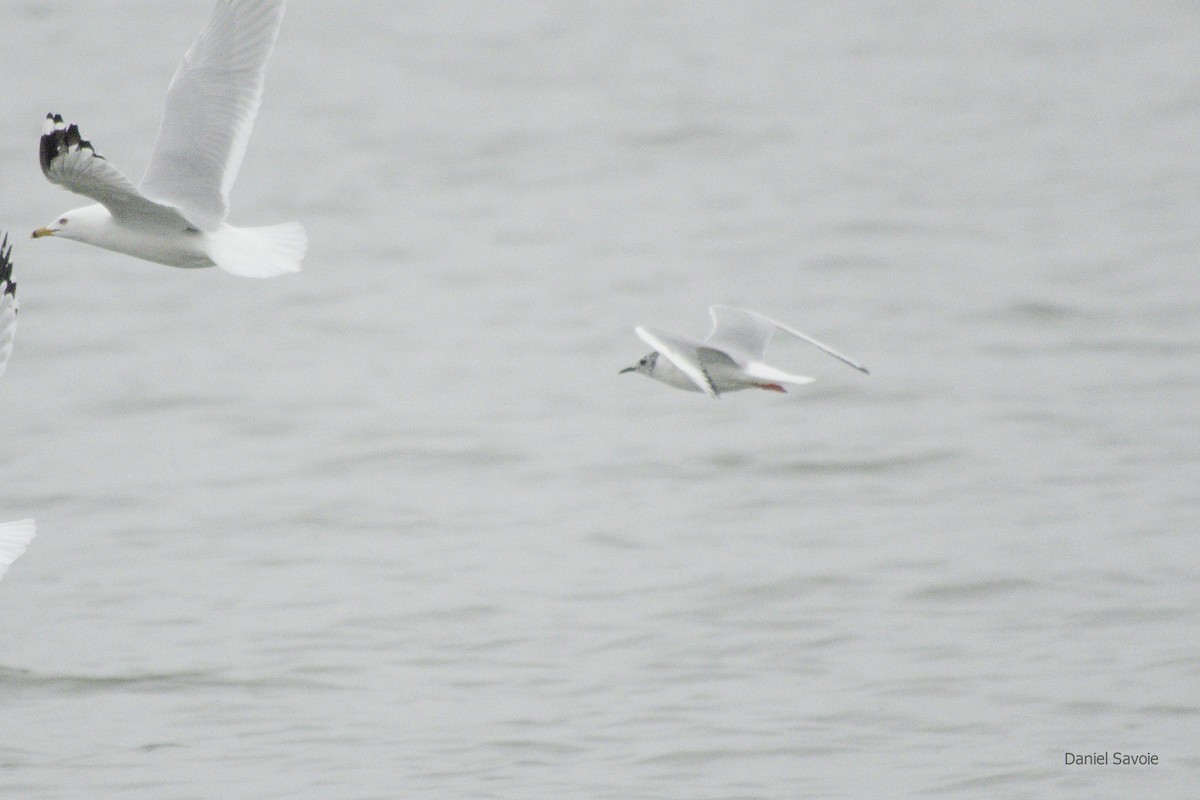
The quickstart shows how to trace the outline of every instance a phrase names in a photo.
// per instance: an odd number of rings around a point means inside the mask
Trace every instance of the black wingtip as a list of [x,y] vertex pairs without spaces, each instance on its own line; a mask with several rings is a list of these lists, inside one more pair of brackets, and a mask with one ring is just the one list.
[[15,296],[16,284],[12,279],[12,266],[11,255],[12,247],[9,243],[7,233],[4,233],[2,239],[0,239],[0,286],[2,286],[3,294],[10,294]]
[[39,162],[44,173],[48,172],[53,159],[59,152],[61,145],[65,144],[65,134],[62,116],[58,114],[48,113],[45,121],[39,149]]
[[52,164],[54,160],[72,149],[89,150],[94,157],[103,158],[94,149],[90,142],[82,138],[77,125],[73,124],[66,126],[61,115],[49,112],[46,117],[39,147],[39,161],[43,172],[49,176]]

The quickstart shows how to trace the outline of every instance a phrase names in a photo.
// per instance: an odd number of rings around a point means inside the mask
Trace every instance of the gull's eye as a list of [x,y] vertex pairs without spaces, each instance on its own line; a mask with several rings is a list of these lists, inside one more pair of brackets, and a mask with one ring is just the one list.
[[67,224],[68,221],[66,217],[62,218],[58,221],[58,224],[63,225]]

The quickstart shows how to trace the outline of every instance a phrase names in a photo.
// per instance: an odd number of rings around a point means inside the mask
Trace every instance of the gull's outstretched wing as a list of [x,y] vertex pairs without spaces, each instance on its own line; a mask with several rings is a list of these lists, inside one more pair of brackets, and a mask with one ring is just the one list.
[[867,368],[829,346],[799,331],[756,312],[724,306],[713,306],[709,309],[715,323],[707,341],[721,347],[746,354],[753,362],[761,360],[776,328],[807,342],[863,373],[869,374]]
[[117,221],[135,222],[144,227],[156,224],[171,230],[181,230],[190,227],[189,222],[170,206],[154,202],[143,196],[124,175],[94,150],[90,142],[82,138],[76,124],[67,126],[59,114],[47,114],[40,143],[39,156],[42,171],[49,181],[70,191],[90,198],[104,205]]
[[747,360],[758,360],[763,357],[776,328],[775,323],[753,312],[721,305],[712,305],[709,309],[713,327],[705,341],[712,345],[735,353]]
[[13,345],[16,329],[18,305],[16,294],[16,284],[12,278],[11,246],[5,233],[3,238],[0,242],[0,376],[4,373]]
[[34,520],[26,519],[14,522],[0,523],[0,579],[4,574],[10,565],[25,552],[29,543],[36,534]]
[[688,338],[645,328],[640,326],[635,328],[637,335],[681,371],[702,391],[715,399],[719,396],[712,379],[701,363],[699,351],[704,345]]
[[228,213],[228,194],[240,167],[261,100],[266,62],[278,35],[284,11],[284,0],[218,0],[209,21],[186,53],[171,82],[155,148],[140,188],[149,198],[179,207],[187,218],[204,231],[213,231]]
[[848,365],[865,374],[869,374],[868,370],[865,366],[837,351],[831,347],[801,332],[783,324],[776,322],[774,324],[782,331],[807,342],[815,346],[830,355],[840,360]]

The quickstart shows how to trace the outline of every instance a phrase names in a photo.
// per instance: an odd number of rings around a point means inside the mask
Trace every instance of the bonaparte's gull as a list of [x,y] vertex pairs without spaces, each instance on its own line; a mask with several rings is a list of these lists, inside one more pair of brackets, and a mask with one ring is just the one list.
[[765,353],[774,333],[779,330],[804,340],[862,372],[869,372],[865,367],[828,346],[794,329],[770,319],[756,312],[714,304],[709,309],[713,325],[708,337],[702,341],[639,326],[635,328],[637,335],[655,349],[636,364],[620,371],[642,373],[676,388],[692,391],[702,391],[715,399],[722,393],[751,388],[785,392],[783,384],[804,384],[812,382],[813,378],[790,374],[763,362]]
[[93,150],[74,124],[67,126],[58,114],[47,115],[40,146],[40,166],[49,181],[98,202],[60,215],[55,221],[33,233],[34,238],[54,235],[175,267],[206,267],[215,265],[235,275],[265,278],[299,270],[308,242],[302,225],[292,222],[253,229],[227,225],[228,194],[240,167],[261,100],[266,62],[278,35],[284,11],[284,0],[219,0],[207,24],[186,53],[170,85],[157,142],[139,188]]

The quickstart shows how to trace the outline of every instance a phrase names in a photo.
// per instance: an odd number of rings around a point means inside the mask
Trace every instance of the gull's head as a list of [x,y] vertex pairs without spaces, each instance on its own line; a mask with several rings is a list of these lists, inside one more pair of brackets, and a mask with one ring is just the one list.
[[640,373],[649,376],[653,376],[658,356],[658,352],[651,352],[638,361],[635,365],[620,370],[619,374],[630,373]]
[[39,238],[47,236],[57,236],[67,239],[89,242],[94,239],[96,232],[112,217],[102,205],[93,205],[66,212],[47,226],[35,230],[32,234],[32,238]]
[[40,238],[57,234],[65,230],[70,221],[69,216],[63,216],[55,222],[43,227],[36,229],[32,234],[32,238]]

